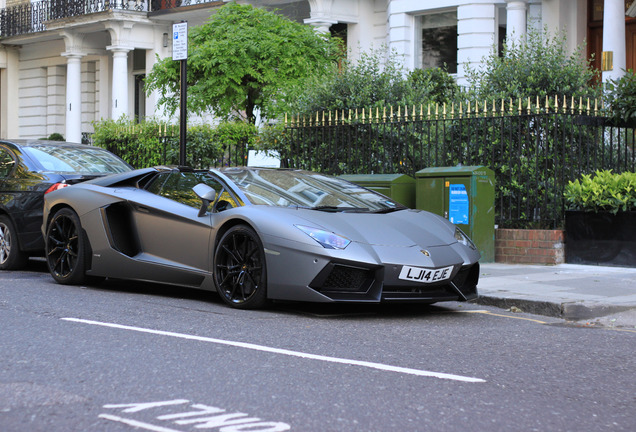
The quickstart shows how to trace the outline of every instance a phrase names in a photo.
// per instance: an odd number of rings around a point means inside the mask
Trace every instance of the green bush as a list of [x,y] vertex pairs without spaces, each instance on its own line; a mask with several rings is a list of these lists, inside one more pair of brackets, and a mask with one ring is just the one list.
[[391,52],[384,48],[363,52],[357,62],[344,61],[338,67],[334,66],[328,73],[322,73],[305,80],[301,85],[289,91],[287,99],[281,101],[279,108],[280,113],[311,115],[321,111],[377,109],[381,112],[385,108],[401,106],[408,106],[448,101],[460,90],[452,76],[442,69],[415,70],[407,74],[402,65],[402,60],[396,52]]
[[258,136],[258,128],[252,123],[240,121],[223,122],[208,131],[207,126],[202,126],[189,129],[188,134],[189,140],[194,131],[199,130],[196,128],[203,128],[202,135],[206,140],[209,132],[209,143],[205,144],[201,142],[198,146],[212,150],[218,155],[216,163],[208,166],[229,165],[238,166],[245,165],[247,161],[248,150],[255,147]]
[[607,211],[615,214],[620,211],[636,211],[636,173],[630,172],[625,172],[621,174],[612,173],[610,169],[603,171],[596,171],[595,175],[583,175],[580,180],[570,181],[566,187],[564,195],[566,200],[566,209],[583,211],[596,212]]
[[608,113],[611,119],[616,123],[628,122],[636,120],[636,73],[632,70],[628,70],[624,76],[616,80],[609,80],[606,84],[606,88],[605,99],[609,108]]
[[[460,88],[453,77],[445,70],[441,68],[432,68],[428,69],[416,69],[410,72],[407,77],[407,83],[409,88],[413,89],[417,95],[430,102],[440,104],[452,101],[460,94]],[[411,101],[418,105],[423,101]]]
[[565,32],[551,36],[546,29],[542,31],[529,31],[525,41],[515,44],[505,45],[501,57],[495,46],[489,56],[483,59],[481,66],[474,68],[468,67],[466,74],[472,92],[481,100],[522,99],[539,97],[542,102],[546,96],[552,97],[556,95],[575,99],[600,96],[600,88],[591,85],[598,73],[589,62],[581,61],[584,46],[580,46],[572,53],[568,53]]
[[[95,132],[93,136],[94,145],[105,148],[119,156],[134,167],[138,168],[161,165],[178,165],[180,157],[180,145],[179,128],[175,125],[169,125],[152,120],[137,123],[122,117],[120,120],[104,120],[94,123]],[[259,132],[254,125],[244,122],[224,122],[215,127],[208,125],[194,125],[189,127],[186,136],[186,164],[195,168],[205,169],[221,165],[241,165],[245,162],[248,149],[254,146]]]
[[118,120],[111,119],[94,122],[93,145],[107,149],[114,153],[136,168],[145,167],[178,162],[178,129],[176,138],[171,138],[175,131],[174,126],[166,132],[166,125],[151,120],[140,123],[122,117]]

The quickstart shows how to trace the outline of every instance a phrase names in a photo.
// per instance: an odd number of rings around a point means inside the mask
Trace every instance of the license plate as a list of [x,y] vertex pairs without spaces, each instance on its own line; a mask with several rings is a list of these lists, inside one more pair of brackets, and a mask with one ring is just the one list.
[[436,269],[430,269],[418,267],[403,266],[398,279],[422,283],[430,283],[442,281],[450,279],[453,270],[453,266]]

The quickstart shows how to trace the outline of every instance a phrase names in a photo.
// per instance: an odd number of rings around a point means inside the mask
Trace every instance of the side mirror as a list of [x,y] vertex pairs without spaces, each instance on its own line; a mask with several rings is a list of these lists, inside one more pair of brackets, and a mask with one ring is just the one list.
[[202,204],[197,217],[203,216],[206,212],[211,203],[215,201],[216,197],[216,190],[209,186],[201,182],[192,188],[196,195],[202,200]]

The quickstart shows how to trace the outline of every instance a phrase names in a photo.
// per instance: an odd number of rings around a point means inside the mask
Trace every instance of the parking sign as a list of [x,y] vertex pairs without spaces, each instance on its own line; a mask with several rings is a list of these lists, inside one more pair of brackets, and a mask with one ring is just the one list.
[[187,22],[182,22],[180,23],[173,24],[173,34],[172,57],[173,60],[186,60],[188,47],[187,38],[188,33],[187,30]]

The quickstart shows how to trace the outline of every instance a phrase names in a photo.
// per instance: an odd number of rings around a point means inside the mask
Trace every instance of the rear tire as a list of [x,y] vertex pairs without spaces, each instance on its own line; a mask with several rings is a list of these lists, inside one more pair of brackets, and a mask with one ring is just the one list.
[[214,271],[214,279],[218,293],[223,301],[231,307],[243,309],[253,309],[262,308],[267,302],[267,286],[266,266],[264,250],[262,243],[256,232],[246,225],[238,225],[229,229],[221,238],[215,250],[213,267]]
[[63,208],[54,215],[48,226],[46,234],[46,260],[49,271],[53,278],[60,284],[78,285],[86,281],[85,273],[87,257],[86,236],[82,229],[78,215],[72,210],[68,208]]
[[28,259],[28,255],[20,250],[18,240],[17,232],[13,223],[9,217],[5,215],[0,215],[0,270],[15,270],[20,269],[26,266]]

